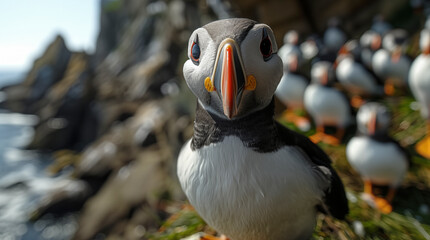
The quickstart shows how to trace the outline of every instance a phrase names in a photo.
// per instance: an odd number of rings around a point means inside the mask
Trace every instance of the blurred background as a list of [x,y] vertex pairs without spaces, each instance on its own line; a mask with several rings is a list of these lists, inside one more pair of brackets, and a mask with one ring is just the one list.
[[[81,0],[67,1],[45,0],[0,0],[0,239],[180,239],[198,232],[214,233],[193,210],[185,205],[186,201],[176,177],[176,159],[182,145],[192,136],[196,99],[189,91],[182,77],[182,65],[187,59],[188,38],[194,29],[214,20],[232,17],[247,17],[272,26],[279,48],[283,45],[284,35],[290,30],[297,30],[300,44],[310,37],[321,38],[328,27],[329,20],[337,16],[337,25],[349,39],[358,39],[378,21],[383,21],[391,27],[404,29],[408,33],[405,54],[413,60],[419,53],[419,37],[427,18],[429,1],[423,0],[130,0]],[[390,133],[412,155],[412,165],[393,203],[394,211],[389,214],[382,214],[370,207],[359,197],[363,187],[362,179],[346,162],[345,145],[356,129],[349,130],[340,146],[320,145],[331,157],[347,188],[351,211],[346,221],[338,221],[320,215],[314,238],[319,239],[430,239],[430,162],[413,151],[414,144],[426,134],[426,123],[420,114],[413,96],[408,92],[383,101],[393,113]],[[315,126],[302,130],[287,122],[282,123],[308,136],[315,132]],[[277,118],[286,107],[277,101]]]

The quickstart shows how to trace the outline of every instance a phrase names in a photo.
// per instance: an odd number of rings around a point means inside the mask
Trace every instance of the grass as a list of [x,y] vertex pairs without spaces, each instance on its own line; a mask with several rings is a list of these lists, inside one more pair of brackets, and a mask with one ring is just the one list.
[[[406,148],[411,155],[412,164],[404,181],[397,193],[393,203],[393,212],[389,214],[382,214],[370,207],[360,197],[363,187],[362,179],[348,164],[345,153],[345,144],[338,146],[331,146],[324,144],[319,144],[333,160],[333,165],[341,177],[347,190],[350,208],[350,213],[345,221],[340,221],[324,215],[318,215],[317,224],[314,234],[314,239],[328,240],[333,239],[370,239],[377,240],[396,239],[403,240],[430,239],[430,160],[425,159],[416,154],[413,145],[425,135],[425,122],[417,111],[410,108],[414,101],[412,97],[408,96],[387,98],[382,102],[392,111],[392,125],[390,131],[391,136],[400,142],[402,146]],[[172,218],[166,221],[159,232],[148,237],[155,240],[167,239],[172,240],[179,239],[197,232],[202,232],[214,233],[190,207],[176,212]],[[355,134],[355,129],[351,129],[346,135],[346,141]],[[300,132],[293,124],[280,121],[288,127]],[[315,132],[314,127],[310,130],[302,133],[308,136]],[[364,231],[360,232],[361,227]]]

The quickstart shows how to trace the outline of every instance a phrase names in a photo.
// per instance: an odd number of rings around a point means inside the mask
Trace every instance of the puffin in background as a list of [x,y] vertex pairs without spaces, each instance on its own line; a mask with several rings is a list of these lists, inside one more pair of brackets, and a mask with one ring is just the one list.
[[310,36],[309,36],[304,42],[300,44],[300,49],[303,55],[304,60],[308,63],[310,64],[314,59],[318,58],[322,55],[326,55],[327,49],[325,48],[321,38],[318,35],[314,34]]
[[303,63],[303,55],[299,46],[299,36],[298,32],[294,30],[289,30],[284,36],[284,40],[283,38],[284,45],[278,50],[278,54],[284,64],[284,70],[288,70],[289,71],[294,72],[298,71]]
[[304,104],[303,99],[305,90],[309,82],[305,76],[298,72],[303,61],[302,53],[297,42],[299,37],[296,31],[292,30],[287,33],[284,38],[284,45],[279,49],[278,54],[282,61],[284,66],[284,73],[278,86],[275,92],[276,97],[287,107],[282,116],[287,122],[293,122],[301,131],[308,131],[310,128],[310,122],[306,117],[298,116],[296,113],[297,110],[304,110]]
[[357,40],[350,40],[340,49],[335,65],[335,70],[337,79],[347,91],[348,95],[350,95],[350,102],[353,107],[358,108],[364,103],[365,99],[382,96],[384,93],[383,87],[379,85],[376,78],[358,61],[355,60],[360,58],[361,49]]
[[409,85],[412,92],[415,98],[420,104],[421,110],[421,114],[427,121],[427,135],[421,141],[416,144],[415,148],[418,153],[424,157],[430,159],[430,29],[425,29],[421,31],[420,42],[420,48],[422,52],[414,61],[411,67],[409,74]]
[[372,59],[372,69],[378,77],[384,80],[385,85],[384,90],[387,95],[394,95],[395,91],[395,87],[400,88],[406,88],[408,85],[408,76],[411,63],[411,59],[403,53],[405,47],[408,39],[408,35],[406,31],[402,29],[394,29],[385,34],[383,38],[382,48],[375,53]]
[[[336,89],[331,87],[333,82],[334,74],[332,64],[326,61],[319,61],[314,63],[311,70],[311,83],[305,91],[304,98],[304,102],[306,110],[310,114],[316,125],[316,133],[309,138],[315,143],[324,142],[333,145],[338,145],[340,144],[345,133],[345,129],[351,124],[352,120],[351,110],[348,99],[343,93]],[[327,126],[336,127],[336,132],[333,136],[325,133],[325,127]]]
[[327,155],[307,138],[282,126],[274,120],[274,93],[283,73],[282,61],[278,55],[274,35],[269,26],[247,19],[226,19],[210,23],[194,31],[189,39],[188,52],[189,59],[185,62],[183,70],[186,83],[197,98],[197,106],[193,138],[183,146],[178,159],[177,172],[182,188],[190,202],[205,221],[219,232],[234,240],[254,240],[309,239],[312,235],[316,222],[316,213],[320,210],[342,219],[349,212],[343,184],[333,168]]
[[323,40],[324,45],[327,49],[327,51],[333,56],[332,58],[334,59],[326,59],[333,62],[335,59],[338,52],[343,45],[347,40],[347,36],[345,32],[340,28],[340,22],[339,18],[333,17],[328,22],[328,27],[325,31],[324,33]]
[[382,35],[381,35],[377,32],[373,30],[369,30],[365,32],[364,32],[360,38],[361,53],[361,60],[367,69],[372,70],[372,59],[375,52],[379,50],[382,46]]
[[[394,140],[388,136],[388,130],[391,122],[391,116],[387,109],[384,105],[374,102],[370,102],[363,105],[359,110],[357,114],[357,123],[359,135],[352,138],[348,143],[346,147],[346,153],[347,159],[350,164],[361,176],[364,182],[364,193],[363,198],[372,206],[384,213],[390,213],[392,209],[391,203],[395,195],[396,189],[401,183],[409,167],[409,157],[406,151]],[[389,190],[385,197],[378,197],[373,194],[373,184],[380,186],[388,186]]]
[[393,29],[392,25],[386,21],[383,15],[379,14],[380,15],[376,15],[373,19],[373,22],[371,28],[371,30],[376,32],[377,33],[381,36],[384,36],[385,34]]

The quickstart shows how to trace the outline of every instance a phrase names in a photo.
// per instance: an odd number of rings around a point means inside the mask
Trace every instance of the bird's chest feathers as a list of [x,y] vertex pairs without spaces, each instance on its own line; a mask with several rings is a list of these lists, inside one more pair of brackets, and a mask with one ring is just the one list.
[[285,146],[274,152],[264,153],[256,152],[249,148],[245,147],[239,138],[234,136],[227,136],[223,141],[209,145],[194,151],[189,148],[189,142],[183,149],[178,161],[178,175],[184,190],[191,203],[203,217],[207,221],[212,225],[216,226],[225,220],[239,216],[244,219],[249,219],[248,228],[252,223],[259,224],[270,218],[279,218],[281,222],[290,217],[295,218],[298,213],[305,214],[314,214],[314,209],[308,207],[318,204],[321,199],[322,193],[318,185],[308,159],[296,148],[292,146]]

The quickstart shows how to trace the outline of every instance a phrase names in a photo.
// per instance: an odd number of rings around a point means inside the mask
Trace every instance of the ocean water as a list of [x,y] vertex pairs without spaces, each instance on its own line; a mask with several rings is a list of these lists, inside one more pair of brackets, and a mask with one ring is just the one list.
[[[53,239],[57,240],[70,239],[76,229],[76,216],[72,214],[59,218],[52,216],[45,216],[35,222],[28,222],[30,214],[41,200],[54,189],[55,183],[65,176],[49,177],[44,170],[52,161],[50,154],[27,150],[22,149],[32,140],[34,132],[33,127],[38,121],[38,117],[33,115],[26,115],[10,112],[0,109],[0,240],[43,240]],[[9,79],[7,83],[14,83],[19,82],[19,79]],[[0,86],[5,83],[0,76]]]
[[25,76],[25,71],[19,70],[0,70],[0,88],[10,85],[18,83],[22,81],[24,81],[23,80]]

